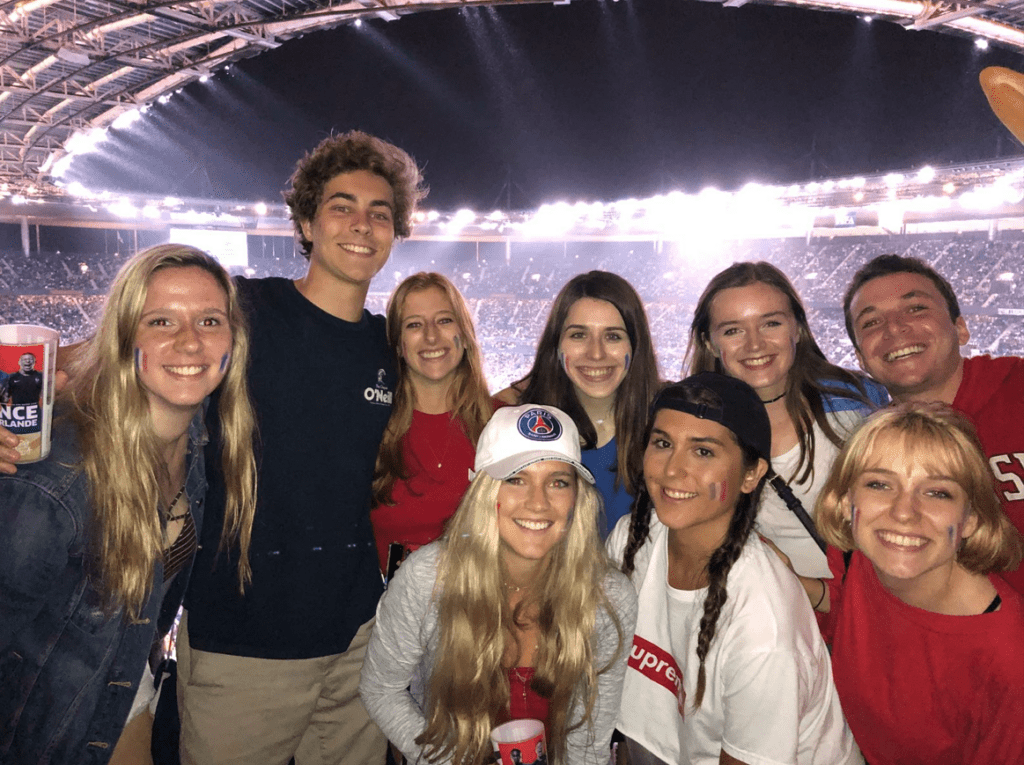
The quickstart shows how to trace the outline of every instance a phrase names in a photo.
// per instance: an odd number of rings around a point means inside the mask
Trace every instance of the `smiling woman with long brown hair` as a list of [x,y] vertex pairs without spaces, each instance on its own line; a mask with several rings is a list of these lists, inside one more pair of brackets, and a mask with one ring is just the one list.
[[382,442],[374,474],[372,520],[381,569],[385,573],[409,552],[440,537],[469,483],[467,473],[472,464],[476,441],[493,410],[482,368],[482,359],[468,307],[456,287],[442,274],[421,271],[404,279],[392,295],[387,310],[387,339],[398,361],[399,377],[393,408]]

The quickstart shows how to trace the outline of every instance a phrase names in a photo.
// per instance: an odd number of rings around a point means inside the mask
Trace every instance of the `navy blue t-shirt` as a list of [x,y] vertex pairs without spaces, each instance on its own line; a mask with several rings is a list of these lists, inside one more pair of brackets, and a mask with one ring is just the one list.
[[347,322],[330,315],[303,297],[290,280],[276,278],[236,280],[250,323],[252,357],[248,380],[258,422],[258,499],[250,556],[254,578],[244,597],[239,594],[235,557],[217,553],[224,512],[224,490],[217,458],[219,434],[216,399],[211,404],[208,426],[212,437],[207,451],[208,507],[188,597],[190,642],[197,649],[234,655],[282,659],[310,658],[344,652],[361,624],[373,617],[382,588],[369,514],[373,471],[381,438],[388,421],[396,378],[395,362],[386,342],[385,319],[365,312],[358,323]]

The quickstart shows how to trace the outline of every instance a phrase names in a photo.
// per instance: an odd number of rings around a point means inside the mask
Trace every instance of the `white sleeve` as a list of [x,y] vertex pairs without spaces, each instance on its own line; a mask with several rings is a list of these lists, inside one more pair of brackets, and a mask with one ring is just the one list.
[[723,718],[722,750],[748,765],[797,765],[800,732],[802,668],[797,656],[789,648],[762,651],[728,652],[722,657],[723,677]]
[[432,596],[436,580],[437,548],[422,551],[428,555],[415,552],[400,567],[378,605],[377,614],[361,673],[359,691],[367,712],[385,735],[412,762],[418,762],[423,750],[414,741],[426,728],[424,711],[408,690],[427,649],[424,627],[430,608],[434,607]]

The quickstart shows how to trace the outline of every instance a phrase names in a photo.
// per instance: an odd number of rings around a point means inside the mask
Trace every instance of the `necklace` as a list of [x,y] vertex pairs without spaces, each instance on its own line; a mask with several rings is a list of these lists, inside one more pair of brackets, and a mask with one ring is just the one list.
[[766,405],[776,402],[783,398],[786,394],[785,390],[783,393],[771,399],[767,400],[762,400],[762,403]]
[[432,458],[436,461],[437,469],[441,469],[443,465],[443,461],[447,456],[450,446],[452,430],[451,429],[453,423],[449,421],[446,427],[446,431],[444,447],[439,458],[430,443],[429,439],[423,441]]
[[527,690],[530,678],[523,676],[519,667],[513,667],[512,672],[522,689],[522,694],[524,709],[524,712],[527,701]]
[[186,485],[183,483],[177,493],[169,504],[165,513],[166,519],[168,523],[182,519],[189,514],[190,510],[187,506],[184,512],[177,515],[172,515],[173,509],[185,491]]

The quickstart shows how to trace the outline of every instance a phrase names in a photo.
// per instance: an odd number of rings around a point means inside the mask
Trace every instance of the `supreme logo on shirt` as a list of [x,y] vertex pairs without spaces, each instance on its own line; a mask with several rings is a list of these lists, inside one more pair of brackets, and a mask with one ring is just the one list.
[[680,716],[684,718],[685,700],[686,696],[679,668],[673,656],[662,648],[637,635],[635,635],[628,662],[629,667],[639,672],[652,681],[662,686],[675,695]]

